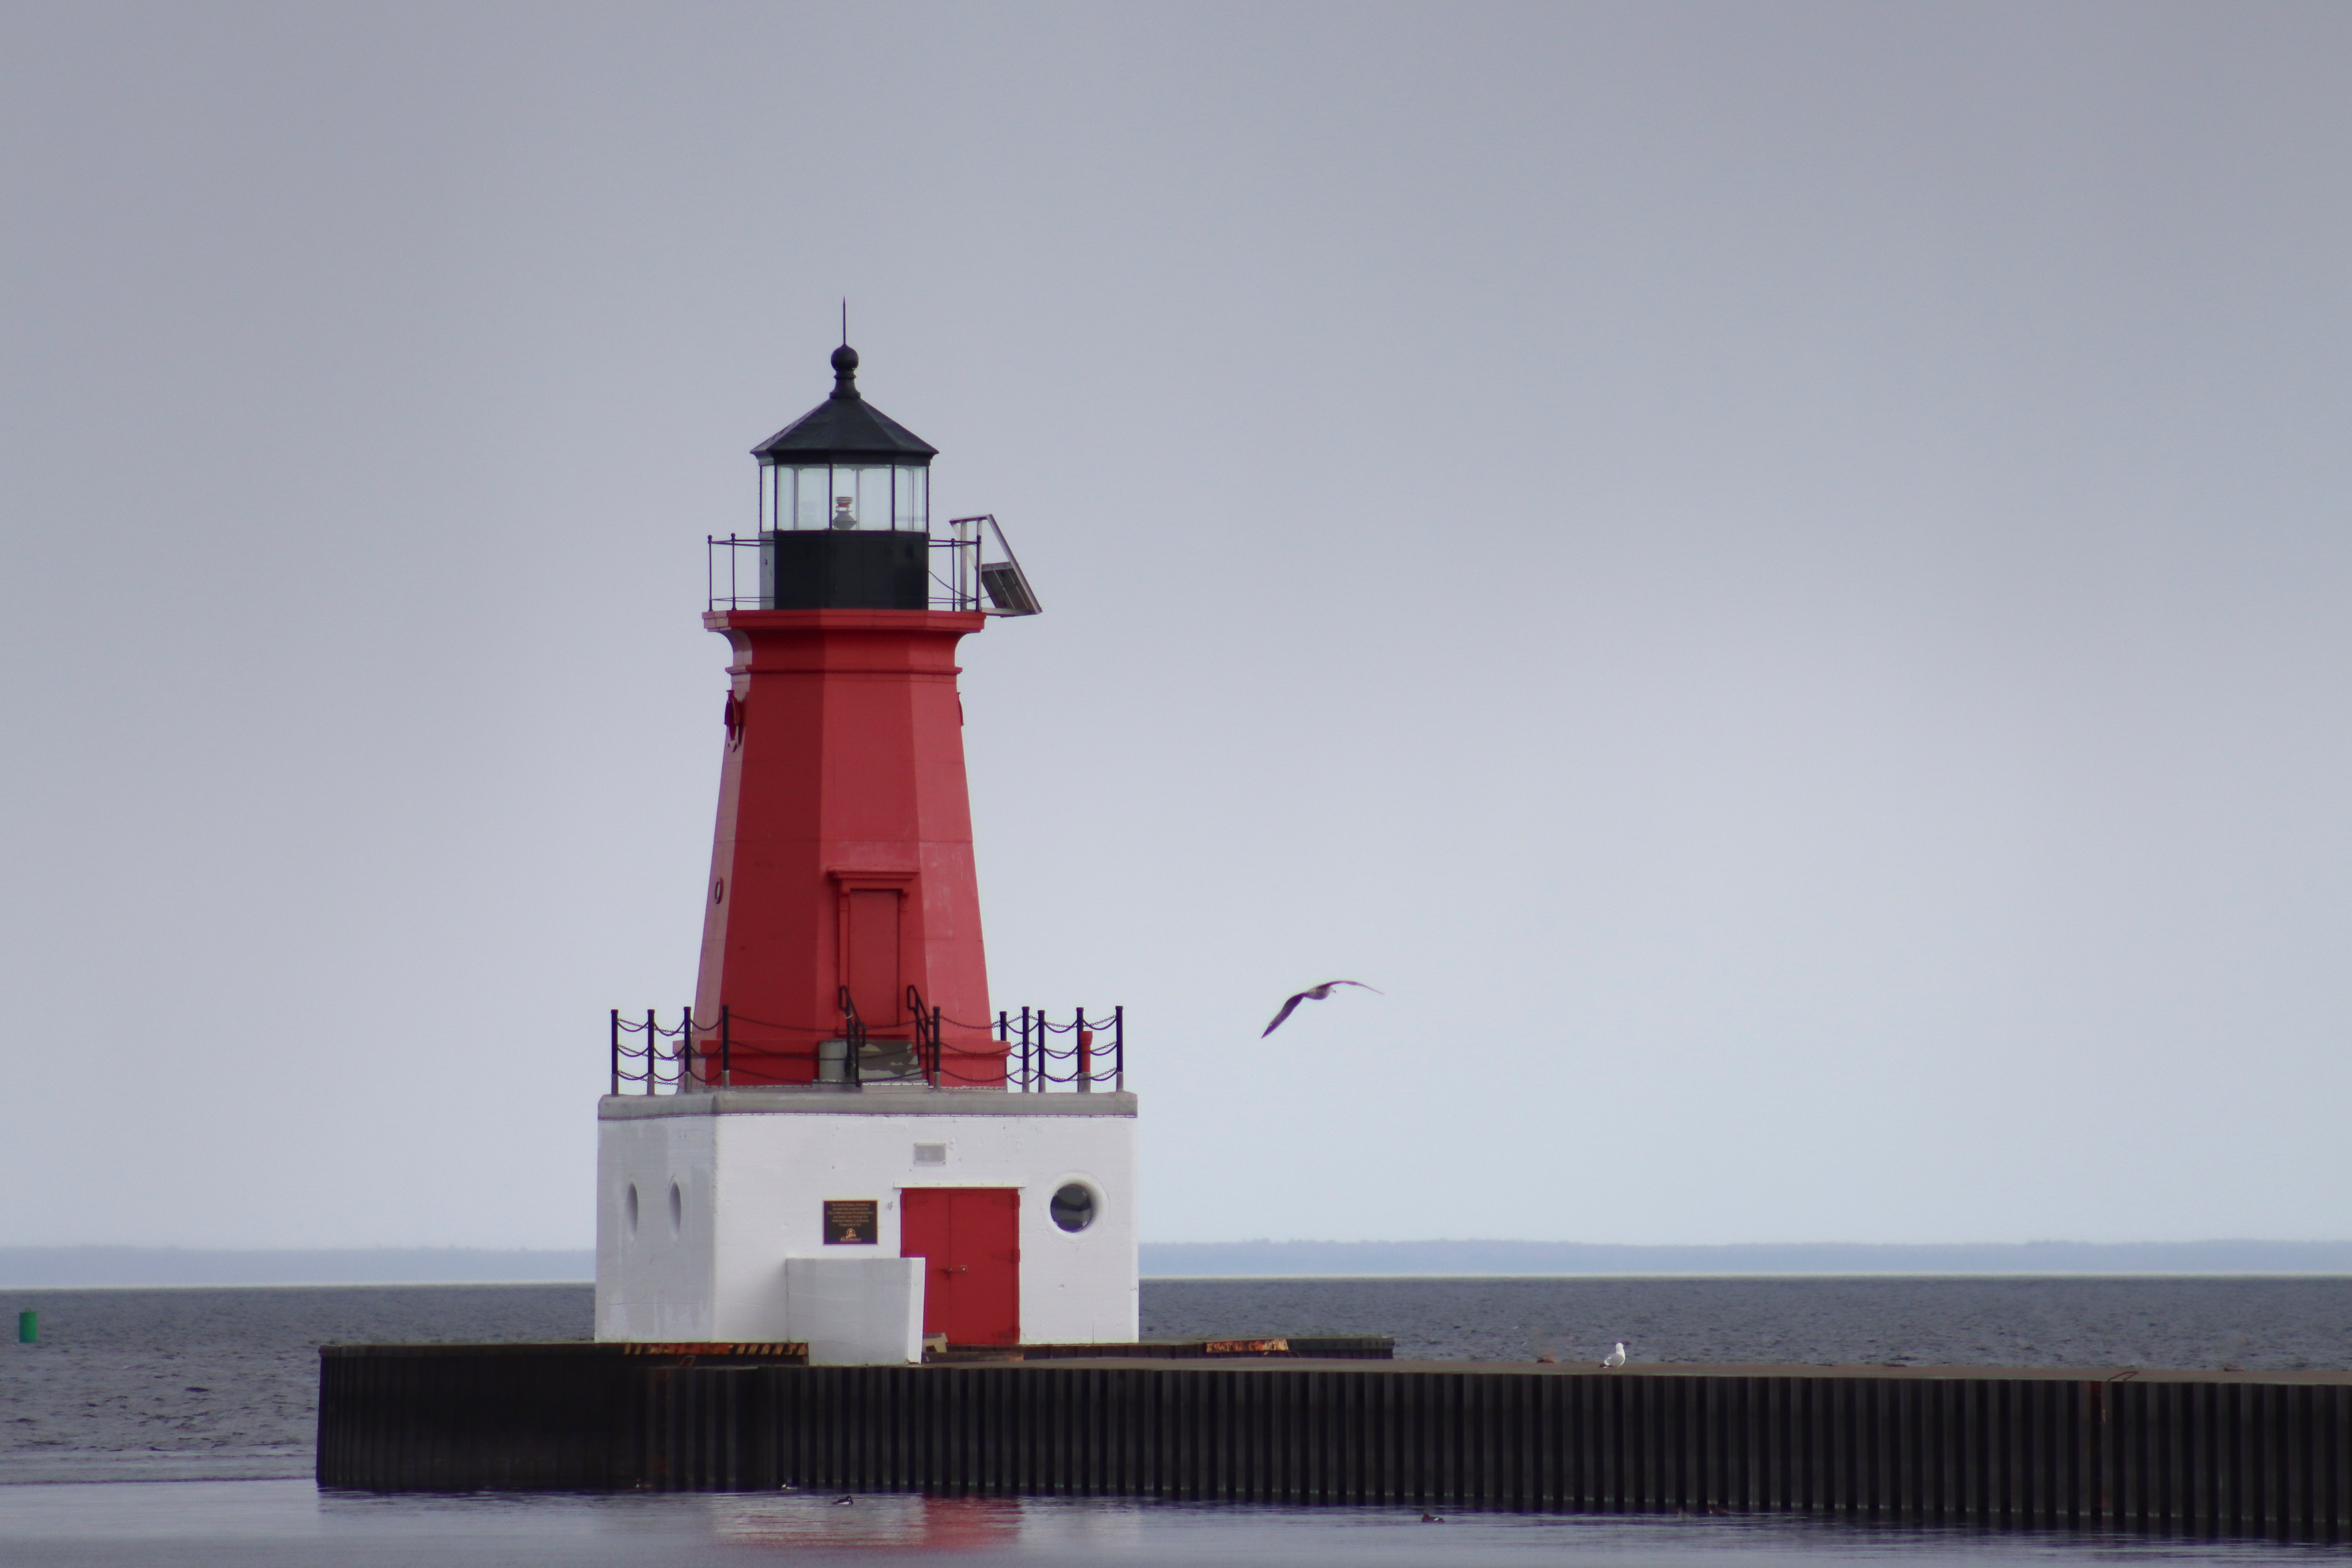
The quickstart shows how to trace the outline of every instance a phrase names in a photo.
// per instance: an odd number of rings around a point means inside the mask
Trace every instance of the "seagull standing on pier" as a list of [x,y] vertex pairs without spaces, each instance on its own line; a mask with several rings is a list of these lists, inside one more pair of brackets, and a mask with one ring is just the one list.
[[1370,990],[1384,995],[1379,989],[1353,980],[1336,980],[1318,984],[1291,995],[1262,1033],[1261,1038],[1269,1036],[1287,1019],[1302,1000],[1319,1000],[1328,999],[1335,987],[1345,985]]
[[1611,1353],[1599,1363],[1603,1369],[1613,1369],[1622,1367],[1626,1363],[1627,1356],[1626,1347],[1623,1342],[1616,1342]]

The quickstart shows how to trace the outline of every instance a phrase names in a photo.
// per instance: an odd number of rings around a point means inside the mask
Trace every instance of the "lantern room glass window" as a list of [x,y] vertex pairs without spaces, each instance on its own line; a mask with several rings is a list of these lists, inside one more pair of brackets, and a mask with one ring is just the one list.
[[840,530],[844,531],[929,532],[928,468],[920,466],[839,464],[761,466],[761,531]]

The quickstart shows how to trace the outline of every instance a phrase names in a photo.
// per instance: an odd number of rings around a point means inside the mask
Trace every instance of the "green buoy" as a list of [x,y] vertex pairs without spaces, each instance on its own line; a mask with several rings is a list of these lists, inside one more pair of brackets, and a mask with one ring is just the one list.
[[18,1340],[20,1343],[32,1344],[38,1342],[38,1312],[34,1310],[23,1310],[18,1313],[17,1325]]

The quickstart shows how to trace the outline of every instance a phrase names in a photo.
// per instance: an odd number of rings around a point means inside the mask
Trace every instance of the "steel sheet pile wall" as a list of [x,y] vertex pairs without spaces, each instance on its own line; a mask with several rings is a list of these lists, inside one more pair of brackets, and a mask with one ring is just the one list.
[[510,1381],[454,1358],[438,1382],[430,1358],[341,1370],[331,1355],[321,1416],[320,1481],[358,1488],[633,1486],[1112,1495],[1302,1503],[1338,1502],[1578,1511],[1806,1511],[1880,1519],[2341,1539],[2352,1517],[2352,1387],[2340,1381],[2089,1381],[2066,1377],[1577,1373],[1271,1363],[817,1368],[604,1358],[624,1375],[566,1381],[519,1355]]
[[[760,1484],[707,1462],[705,1446],[730,1447],[746,1415],[727,1400],[742,1373],[761,1364],[759,1357],[730,1357],[718,1367],[698,1367],[696,1357],[631,1354],[616,1344],[329,1348],[322,1352],[317,1464],[320,1484],[378,1490],[603,1490],[661,1484],[674,1466],[701,1489]],[[668,1379],[692,1368],[691,1391],[677,1398]]]

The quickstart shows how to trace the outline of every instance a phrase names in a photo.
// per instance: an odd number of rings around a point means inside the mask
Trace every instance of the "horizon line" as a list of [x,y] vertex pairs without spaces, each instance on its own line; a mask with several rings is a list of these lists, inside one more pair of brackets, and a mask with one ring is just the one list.
[[[2182,1241],[2081,1241],[2044,1236],[2032,1241],[1560,1241],[1523,1237],[1418,1237],[1374,1241],[1332,1241],[1302,1236],[1278,1241],[1269,1236],[1215,1241],[1138,1241],[1153,1248],[1210,1248],[1213,1246],[1244,1246],[1248,1248],[1287,1248],[1291,1246],[1327,1246],[1330,1248],[1368,1248],[1372,1246],[1571,1246],[1575,1248],[1664,1253],[1668,1250],[1766,1250],[1769,1248],[1866,1248],[1870,1250],[1960,1250],[1964,1248],[2183,1248],[2187,1246],[2352,1246],[2352,1237],[2197,1237]],[[596,1246],[500,1246],[463,1241],[373,1241],[363,1246],[325,1246],[292,1240],[280,1244],[197,1244],[194,1241],[0,1241],[0,1253],[520,1253],[524,1256],[556,1256],[560,1253],[593,1253]]]

